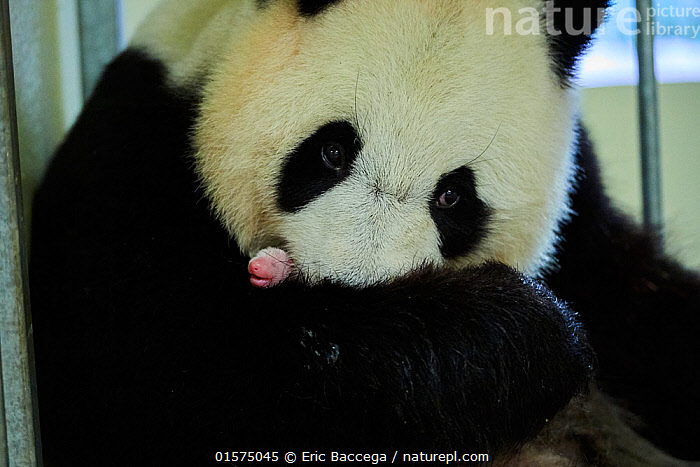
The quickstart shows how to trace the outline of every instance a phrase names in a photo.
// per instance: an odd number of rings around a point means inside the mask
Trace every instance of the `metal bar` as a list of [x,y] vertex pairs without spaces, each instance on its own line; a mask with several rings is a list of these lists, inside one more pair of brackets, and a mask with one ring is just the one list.
[[24,225],[14,87],[14,77],[10,29],[9,0],[1,0],[0,5],[0,227],[0,394],[0,423],[0,465],[15,466],[28,466],[41,465],[36,384],[34,369],[33,344],[28,294],[26,238],[24,234]]
[[104,68],[117,53],[119,47],[118,2],[114,0],[78,0],[79,35],[80,39],[82,81],[83,91],[83,100],[87,100],[95,86]]
[[663,220],[661,170],[657,86],[654,69],[653,23],[648,16],[651,6],[651,0],[637,0],[637,9],[641,14],[641,20],[639,25],[641,32],[637,36],[637,50],[639,69],[639,80],[638,89],[642,183],[643,209],[643,221],[646,228],[657,233],[663,242]]

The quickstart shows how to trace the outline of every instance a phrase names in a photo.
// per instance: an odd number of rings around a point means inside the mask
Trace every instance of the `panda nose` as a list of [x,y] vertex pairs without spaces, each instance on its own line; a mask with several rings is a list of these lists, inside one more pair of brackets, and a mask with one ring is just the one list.
[[383,200],[394,201],[400,203],[406,202],[409,198],[408,191],[384,186],[380,181],[375,181],[369,184],[369,190],[372,197],[377,200]]

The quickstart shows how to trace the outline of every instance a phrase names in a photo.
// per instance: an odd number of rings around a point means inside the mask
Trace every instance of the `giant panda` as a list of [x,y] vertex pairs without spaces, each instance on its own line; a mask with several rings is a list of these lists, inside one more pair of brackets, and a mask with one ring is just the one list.
[[[282,462],[286,452],[317,454],[396,454],[400,461],[421,453],[484,453],[497,465],[681,465],[698,457],[698,277],[659,253],[653,233],[641,231],[616,212],[603,192],[593,149],[579,120],[573,79],[575,64],[593,34],[567,34],[566,21],[579,26],[591,10],[598,16],[606,1],[556,1],[551,19],[541,1],[421,0],[164,0],[146,20],[130,44],[108,67],[50,166],[34,201],[30,280],[44,465],[201,465],[228,461],[239,451]],[[257,288],[249,282],[249,259],[272,248],[282,250],[296,271],[274,286]],[[485,33],[487,13],[500,8],[539,12],[563,34],[506,34],[503,11],[493,15],[495,34]]]

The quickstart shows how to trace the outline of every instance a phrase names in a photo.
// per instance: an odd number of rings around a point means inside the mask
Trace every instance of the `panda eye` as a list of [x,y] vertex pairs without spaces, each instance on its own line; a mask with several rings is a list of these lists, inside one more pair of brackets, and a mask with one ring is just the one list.
[[451,189],[448,189],[442,193],[437,199],[436,203],[439,208],[450,208],[454,206],[460,199],[459,193]]
[[326,167],[333,170],[340,170],[344,165],[346,152],[344,147],[337,143],[330,143],[325,145],[321,149],[321,154],[322,160]]

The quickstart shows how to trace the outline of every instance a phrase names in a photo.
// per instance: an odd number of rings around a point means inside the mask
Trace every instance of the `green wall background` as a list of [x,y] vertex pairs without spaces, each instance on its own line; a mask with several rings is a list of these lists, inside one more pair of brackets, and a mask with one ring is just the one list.
[[[659,86],[660,130],[662,161],[662,191],[667,251],[693,268],[700,269],[700,83],[685,83],[681,84],[663,84]],[[604,180],[611,195],[619,207],[639,221],[642,217],[641,172],[639,154],[637,87],[589,88],[582,90],[581,102],[583,119],[590,132],[601,160]]]

